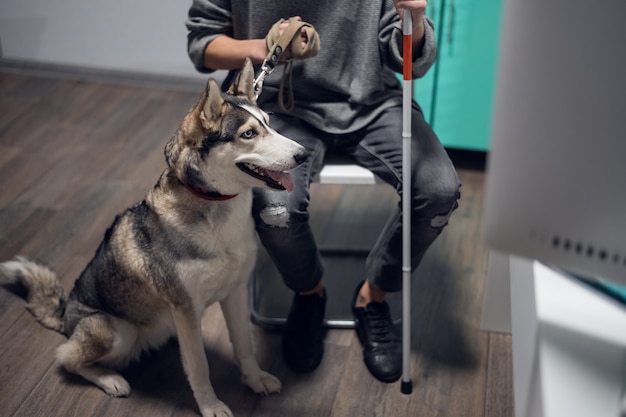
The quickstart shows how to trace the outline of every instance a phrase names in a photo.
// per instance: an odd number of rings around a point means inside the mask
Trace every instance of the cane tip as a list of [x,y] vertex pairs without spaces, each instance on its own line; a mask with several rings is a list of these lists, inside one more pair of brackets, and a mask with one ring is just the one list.
[[412,393],[413,388],[412,384],[412,380],[404,381],[403,379],[401,382],[401,391],[403,394],[407,394],[407,395]]

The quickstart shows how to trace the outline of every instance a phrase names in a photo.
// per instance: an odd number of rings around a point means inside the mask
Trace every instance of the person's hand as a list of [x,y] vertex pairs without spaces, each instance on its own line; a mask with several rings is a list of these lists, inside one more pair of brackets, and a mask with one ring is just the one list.
[[394,5],[401,18],[403,17],[403,13],[404,9],[408,9],[411,13],[412,21],[413,25],[423,25],[423,19],[426,11],[428,0],[393,0]]
[[[305,49],[308,42],[308,36],[304,27],[303,26],[300,30],[300,35],[302,48],[303,50]],[[279,36],[281,36],[286,28],[288,27],[289,23],[288,18],[287,20],[280,23],[279,26]],[[302,18],[299,16],[295,16],[292,18],[294,18],[298,21],[302,21]]]
[[[268,33],[266,37],[266,41],[267,51],[269,51],[272,47],[280,38],[289,25],[291,19],[295,19],[297,21],[302,21],[302,18],[299,16],[295,16],[288,19],[282,19],[275,23],[272,27]],[[308,43],[308,36],[304,25],[300,30],[301,47],[302,47],[303,52],[306,48]]]
[[[295,16],[287,20],[281,19],[272,26],[265,39],[267,52],[271,51],[279,40],[284,48],[284,50],[277,63],[283,63],[293,59],[302,59],[315,56],[320,48],[319,36],[312,25],[303,21],[300,16]],[[295,25],[290,32],[285,35],[285,32],[291,24]],[[289,39],[280,39],[284,35],[289,37]]]
[[402,20],[405,8],[411,12],[413,36],[412,35],[413,49],[413,55],[416,59],[421,53],[421,49],[424,43],[425,28],[424,25],[424,16],[426,11],[428,0],[393,0],[394,5]]

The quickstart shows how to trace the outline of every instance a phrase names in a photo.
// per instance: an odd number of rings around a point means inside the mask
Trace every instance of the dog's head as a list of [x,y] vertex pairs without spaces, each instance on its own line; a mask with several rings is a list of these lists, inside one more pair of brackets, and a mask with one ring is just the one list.
[[254,91],[254,74],[251,61],[246,59],[244,66],[227,92],[223,94],[215,80],[210,79],[199,101],[188,113],[177,131],[165,147],[166,160],[169,167],[183,184],[203,193],[235,194],[248,187],[267,187],[278,190],[292,190],[294,185],[289,171],[303,162],[308,156],[306,149],[295,142],[279,134],[269,126],[269,116],[257,106]]

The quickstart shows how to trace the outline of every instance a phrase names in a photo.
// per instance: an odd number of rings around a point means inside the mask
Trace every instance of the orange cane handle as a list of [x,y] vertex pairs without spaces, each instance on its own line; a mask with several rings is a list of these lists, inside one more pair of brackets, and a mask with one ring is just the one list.
[[412,78],[412,35],[403,35],[403,76],[404,80],[411,80]]

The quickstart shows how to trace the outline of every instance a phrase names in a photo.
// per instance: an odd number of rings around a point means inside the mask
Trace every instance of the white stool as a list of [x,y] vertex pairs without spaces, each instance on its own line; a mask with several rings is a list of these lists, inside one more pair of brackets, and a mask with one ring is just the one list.
[[314,181],[323,184],[342,184],[363,185],[384,183],[370,171],[343,158],[331,155],[327,159],[322,170],[314,179]]

